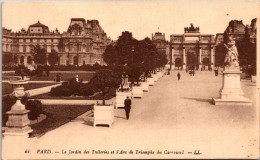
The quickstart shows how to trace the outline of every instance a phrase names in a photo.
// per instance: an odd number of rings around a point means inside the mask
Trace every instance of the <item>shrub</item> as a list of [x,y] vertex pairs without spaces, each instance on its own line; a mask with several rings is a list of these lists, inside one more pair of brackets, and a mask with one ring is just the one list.
[[[42,105],[40,101],[38,100],[28,100],[28,97],[26,96],[24,96],[21,101],[25,106],[26,109],[30,110],[29,114],[28,112],[28,118],[31,120],[33,120],[37,118],[42,112]],[[6,95],[8,96],[3,96],[2,103],[2,126],[6,126],[5,125],[8,120],[8,115],[5,113],[11,110],[11,108],[15,103],[17,99],[17,98],[11,95]]]
[[42,113],[42,103],[38,100],[29,100],[26,104],[26,109],[31,111],[28,113],[28,117],[30,120],[34,120],[38,118],[37,117]]
[[3,96],[2,99],[2,126],[6,126],[5,125],[8,119],[8,115],[5,113],[11,110],[11,106],[16,103],[17,98],[13,96],[7,95],[8,96]]
[[78,82],[74,79],[76,78],[72,78],[67,81],[68,82],[63,82],[61,86],[59,86],[52,88],[50,92],[51,96],[58,96],[56,97],[67,96],[75,95],[82,96],[88,96],[93,94],[94,92],[92,88],[93,87],[89,85],[91,84],[85,84],[81,82]]
[[22,71],[24,75],[26,75],[30,76],[32,72],[32,71],[28,69],[28,68],[23,65],[18,65],[20,66],[15,67],[15,74],[20,76],[21,74],[22,76]]
[[89,96],[94,94],[93,88],[90,84],[86,83],[88,84],[83,84],[85,85],[81,87],[83,88],[80,88],[79,93],[80,96]]

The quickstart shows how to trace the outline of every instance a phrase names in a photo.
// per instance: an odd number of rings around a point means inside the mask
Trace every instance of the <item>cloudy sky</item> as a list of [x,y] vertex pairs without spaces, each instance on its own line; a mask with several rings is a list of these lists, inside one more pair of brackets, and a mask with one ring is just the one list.
[[250,24],[251,20],[259,15],[259,2],[253,1],[249,1],[245,2],[241,1],[219,2],[214,1],[208,2],[203,1],[199,2],[177,1],[116,1],[87,1],[74,2],[68,1],[61,2],[55,1],[57,2],[4,2],[2,6],[2,26],[14,30],[12,31],[17,31],[23,28],[27,29],[29,25],[36,23],[38,20],[53,30],[57,27],[62,32],[67,30],[71,18],[84,18],[87,20],[97,19],[104,30],[112,39],[116,40],[123,30],[133,32],[134,37],[138,39],[142,39],[146,37],[151,37],[152,33],[160,31],[166,34],[166,38],[168,41],[171,34],[182,34],[184,31],[184,27],[190,26],[190,23],[200,27],[200,32],[207,34],[214,34],[223,32],[227,26],[230,20],[243,20],[243,24]]

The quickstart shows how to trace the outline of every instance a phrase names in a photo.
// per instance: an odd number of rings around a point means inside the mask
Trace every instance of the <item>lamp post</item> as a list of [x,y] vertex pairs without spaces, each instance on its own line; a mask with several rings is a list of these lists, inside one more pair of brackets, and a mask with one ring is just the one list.
[[131,53],[132,57],[131,56],[132,59],[132,65],[133,63],[133,58],[134,50],[134,46],[132,46],[132,51],[131,49],[132,53],[131,51],[132,55]]
[[172,46],[170,42],[170,71],[172,68]]

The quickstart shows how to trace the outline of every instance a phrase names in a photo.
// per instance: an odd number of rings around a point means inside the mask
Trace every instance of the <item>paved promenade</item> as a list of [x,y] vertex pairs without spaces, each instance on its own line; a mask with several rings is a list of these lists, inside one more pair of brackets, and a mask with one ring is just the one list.
[[[256,121],[255,92],[256,84],[249,81],[242,81],[242,87],[246,97],[254,100],[254,106],[215,106],[211,104],[211,97],[218,97],[222,81],[221,75],[215,77],[213,72],[196,72],[194,77],[189,75],[185,72],[181,70],[181,81],[177,80],[177,71],[172,71],[170,76],[165,76],[158,81],[154,86],[150,86],[149,92],[145,92],[142,99],[132,99],[132,108],[129,121],[125,120],[125,114],[123,109],[119,109],[115,111],[115,120],[111,128],[105,127],[98,127],[94,128],[86,113],[80,116],[76,119],[50,132],[39,138],[33,138],[23,145],[30,150],[30,154],[25,154],[21,151],[16,154],[14,158],[19,155],[19,158],[78,158],[184,158],[252,158],[257,158],[258,133],[255,127]],[[134,154],[105,154],[112,150],[124,150],[128,152],[133,149]],[[52,154],[37,154],[37,149],[51,149]],[[67,154],[70,150],[79,150],[82,154]],[[92,154],[92,150],[100,150],[99,154]],[[196,150],[203,154],[194,155],[195,150]],[[89,151],[89,154],[83,154],[84,150]],[[158,150],[162,151],[162,154],[156,154]],[[139,150],[138,155],[135,150]]]

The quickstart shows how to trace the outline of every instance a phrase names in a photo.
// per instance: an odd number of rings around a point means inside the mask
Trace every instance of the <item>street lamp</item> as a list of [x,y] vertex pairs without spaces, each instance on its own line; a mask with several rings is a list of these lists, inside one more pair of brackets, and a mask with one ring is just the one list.
[[132,46],[132,63],[134,63],[134,54],[135,48],[136,47]]
[[172,68],[172,46],[170,42],[170,71]]
[[131,51],[132,55],[131,59],[132,57],[132,65],[133,63],[133,58],[134,50],[134,46],[132,46],[132,51],[131,49],[132,53]]

